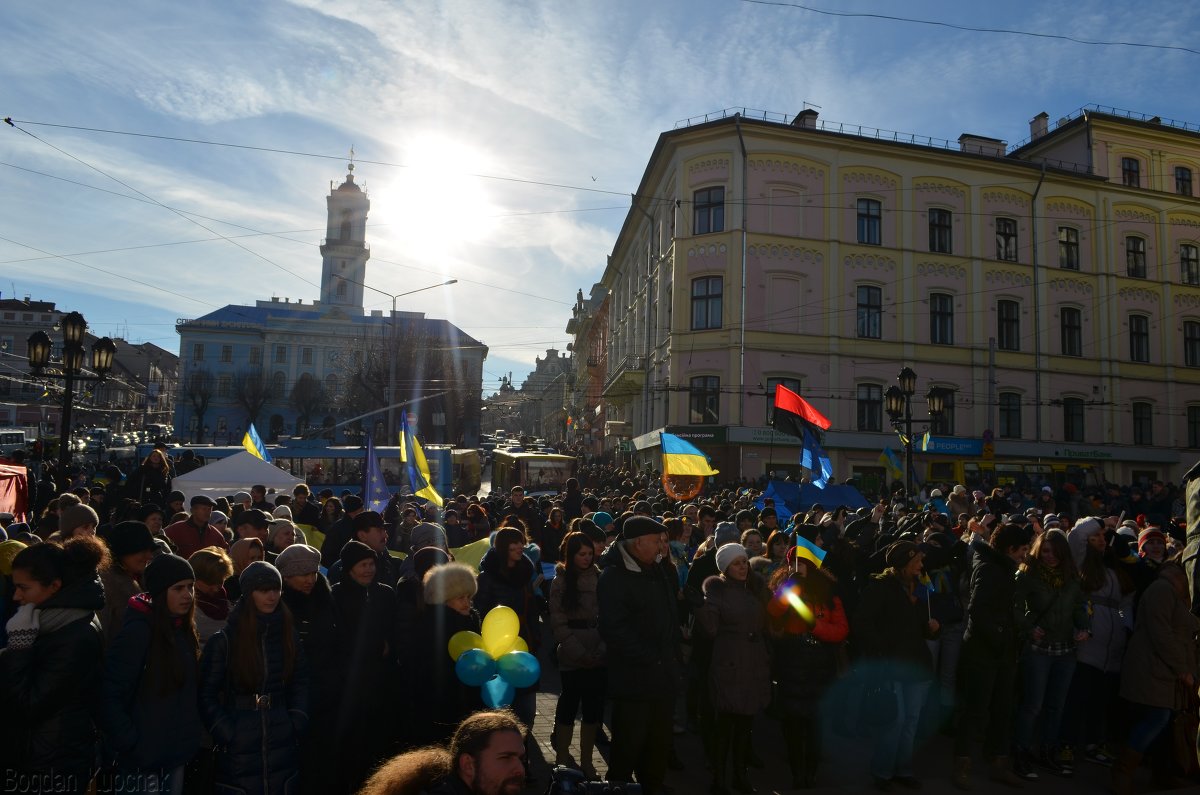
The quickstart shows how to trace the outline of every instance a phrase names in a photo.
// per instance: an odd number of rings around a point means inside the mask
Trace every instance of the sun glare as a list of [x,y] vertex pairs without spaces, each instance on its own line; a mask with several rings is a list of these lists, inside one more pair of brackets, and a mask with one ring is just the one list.
[[376,220],[389,226],[385,234],[405,253],[430,258],[441,252],[448,252],[465,243],[474,243],[485,239],[494,231],[496,210],[490,201],[484,182],[470,173],[488,173],[488,159],[476,148],[439,136],[424,136],[405,147],[404,166],[382,191],[372,191],[372,201],[379,209]]

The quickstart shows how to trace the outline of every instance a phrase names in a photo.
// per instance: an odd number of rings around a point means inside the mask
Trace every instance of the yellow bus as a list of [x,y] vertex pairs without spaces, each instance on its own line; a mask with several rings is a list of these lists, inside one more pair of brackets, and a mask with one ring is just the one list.
[[925,482],[931,484],[962,484],[970,490],[985,490],[1010,484],[1037,489],[1047,485],[1057,489],[1066,483],[1071,483],[1080,488],[1099,486],[1104,483],[1104,475],[1099,466],[1087,462],[1046,461],[1014,459],[984,460],[947,457],[943,459],[926,460],[923,467],[926,478]]
[[481,486],[481,466],[479,450],[474,449],[454,449],[451,454],[452,460],[452,480],[451,493],[455,495],[460,494],[472,496],[477,494]]
[[572,456],[542,453],[512,452],[496,450],[493,457],[492,476],[492,491],[496,493],[506,493],[514,486],[522,486],[528,494],[563,492],[567,480],[577,474],[578,460]]

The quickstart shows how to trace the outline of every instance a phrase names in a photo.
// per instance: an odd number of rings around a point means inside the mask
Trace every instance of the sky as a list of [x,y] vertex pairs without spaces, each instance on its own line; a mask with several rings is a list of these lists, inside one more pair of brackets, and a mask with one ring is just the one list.
[[[1054,120],[1092,102],[1200,124],[1200,54],[1160,48],[1079,44],[1055,38],[977,32],[886,19],[821,13],[893,14],[954,25],[1179,47],[1190,47],[1200,26],[1200,3],[1153,0],[1123,7],[1104,0],[989,4],[936,1],[816,0],[809,6],[739,0],[548,0],[544,2],[295,0],[92,3],[7,3],[0,32],[0,114],[16,125],[0,125],[0,296],[46,300],[84,313],[92,332],[179,350],[174,321],[273,296],[311,301],[317,297],[329,182],[341,183],[352,146],[358,181],[370,195],[368,284],[391,295],[457,278],[459,283],[399,299],[399,308],[448,319],[491,348],[484,366],[484,392],[490,395],[509,371],[518,385],[547,348],[564,349],[573,296],[599,280],[655,142],[680,120],[735,106],[792,115],[810,103],[826,119],[953,140],[965,131],[1016,142],[1028,137],[1028,120],[1043,110]],[[387,308],[391,299],[367,291],[367,308]]]

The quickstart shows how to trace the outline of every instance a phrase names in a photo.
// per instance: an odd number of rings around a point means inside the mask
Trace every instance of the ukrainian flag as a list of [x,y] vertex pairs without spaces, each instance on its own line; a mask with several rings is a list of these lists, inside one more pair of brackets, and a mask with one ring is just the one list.
[[903,474],[903,469],[898,455],[889,446],[880,453],[879,462],[885,466],[894,479],[900,479]]
[[797,558],[805,559],[820,568],[827,553],[819,546],[803,537],[798,535],[796,539],[796,554]]
[[407,417],[407,412],[401,411],[400,462],[406,466],[409,479],[415,495],[434,503],[439,507],[443,507],[443,500],[431,482],[431,477],[429,467],[421,446],[408,426]]
[[250,423],[242,441],[243,448],[248,452],[266,462],[270,463],[272,459],[256,430],[254,424]]
[[664,473],[668,475],[679,475],[704,477],[716,475],[718,471],[710,467],[707,456],[690,443],[675,435],[661,432],[660,436]]

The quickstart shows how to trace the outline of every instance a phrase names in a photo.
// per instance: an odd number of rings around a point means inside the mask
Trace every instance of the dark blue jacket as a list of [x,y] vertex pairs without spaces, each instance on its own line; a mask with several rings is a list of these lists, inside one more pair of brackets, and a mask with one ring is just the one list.
[[291,679],[284,679],[284,613],[287,607],[281,603],[271,615],[256,615],[259,652],[265,661],[263,681],[251,692],[234,681],[230,670],[239,626],[247,610],[255,609],[249,597],[241,600],[230,615],[226,627],[214,635],[205,646],[201,660],[200,707],[202,717],[217,750],[216,792],[239,791],[245,795],[290,795],[298,790],[299,744],[308,722],[308,673],[302,642],[293,628],[294,663]]
[[153,636],[151,599],[147,593],[129,599],[121,628],[106,653],[103,700],[102,725],[109,745],[117,754],[118,768],[124,771],[173,769],[189,762],[199,748],[201,731],[198,703],[198,662],[188,637],[192,628],[181,625],[174,627],[172,646],[184,676],[183,683],[164,692],[160,677],[168,677],[170,672],[149,670]]

